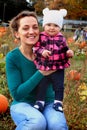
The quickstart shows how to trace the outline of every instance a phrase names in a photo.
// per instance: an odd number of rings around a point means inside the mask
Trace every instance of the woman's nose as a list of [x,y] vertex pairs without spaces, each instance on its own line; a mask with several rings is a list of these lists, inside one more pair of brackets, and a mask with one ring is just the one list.
[[34,32],[33,28],[30,28],[29,31],[29,33],[34,33]]

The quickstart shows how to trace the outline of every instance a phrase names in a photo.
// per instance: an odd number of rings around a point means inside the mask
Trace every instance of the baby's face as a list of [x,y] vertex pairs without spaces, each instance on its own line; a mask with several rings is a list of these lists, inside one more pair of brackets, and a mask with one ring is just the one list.
[[60,27],[58,25],[51,23],[47,24],[44,26],[44,31],[50,36],[54,36],[58,34],[60,30]]

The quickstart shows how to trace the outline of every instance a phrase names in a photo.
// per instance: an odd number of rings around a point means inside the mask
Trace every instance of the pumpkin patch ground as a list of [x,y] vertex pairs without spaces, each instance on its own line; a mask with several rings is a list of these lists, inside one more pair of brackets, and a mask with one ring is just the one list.
[[[82,43],[77,42],[77,43],[72,39],[74,32],[70,32],[66,31],[68,32],[63,32],[65,36],[67,39],[68,44],[71,50],[72,49],[74,52],[74,57],[70,59],[71,65],[70,67],[65,70],[65,80],[64,87],[65,85],[64,97],[64,101],[63,103],[65,116],[66,116],[68,127],[69,125],[69,130],[86,130],[87,128],[87,42],[80,42]],[[4,95],[5,97],[5,99],[2,95],[0,98],[1,103],[0,104],[0,130],[15,130],[15,125],[10,115],[10,111],[9,107],[12,101],[12,98],[9,92],[6,80],[5,63],[5,51],[0,48],[0,94]],[[8,30],[1,29],[0,36],[0,45],[8,44],[10,50],[11,50],[16,46],[19,44],[17,40],[12,38],[10,31]],[[2,111],[3,109],[3,113]]]

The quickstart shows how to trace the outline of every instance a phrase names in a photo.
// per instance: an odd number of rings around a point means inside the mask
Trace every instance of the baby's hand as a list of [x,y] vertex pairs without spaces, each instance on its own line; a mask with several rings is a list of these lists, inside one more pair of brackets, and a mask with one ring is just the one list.
[[51,55],[51,51],[45,50],[42,52],[42,56],[46,58],[50,56]]
[[74,52],[72,50],[68,50],[66,53],[69,58],[72,58],[74,56]]

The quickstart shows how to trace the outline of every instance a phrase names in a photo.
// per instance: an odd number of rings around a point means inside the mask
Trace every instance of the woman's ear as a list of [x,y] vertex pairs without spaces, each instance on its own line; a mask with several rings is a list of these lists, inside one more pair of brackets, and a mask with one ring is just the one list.
[[14,34],[15,38],[20,39],[18,32],[15,32]]

